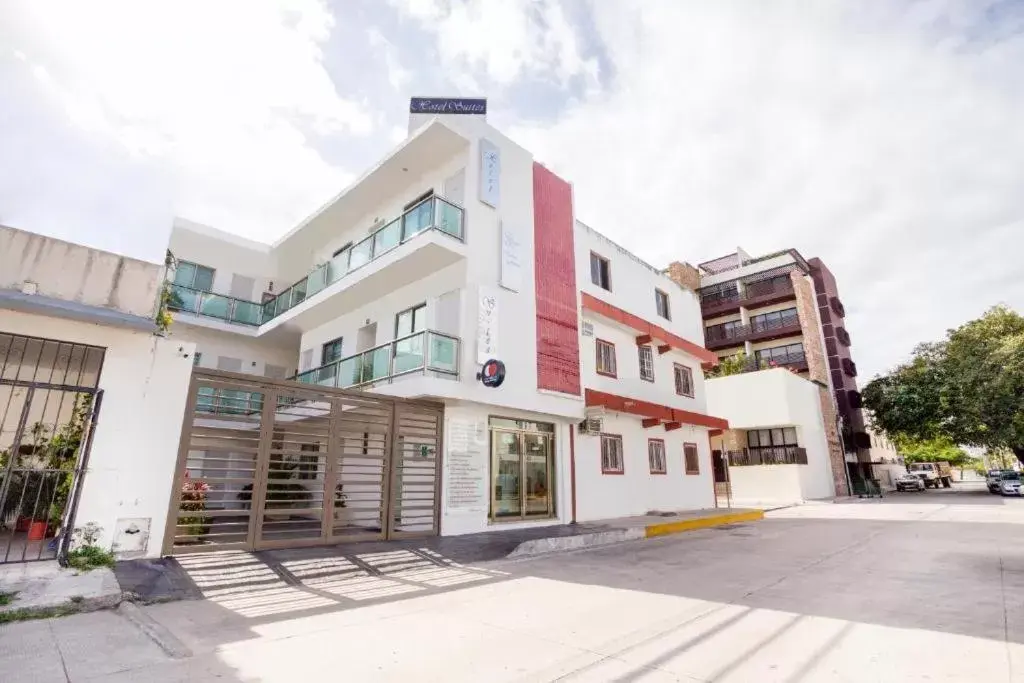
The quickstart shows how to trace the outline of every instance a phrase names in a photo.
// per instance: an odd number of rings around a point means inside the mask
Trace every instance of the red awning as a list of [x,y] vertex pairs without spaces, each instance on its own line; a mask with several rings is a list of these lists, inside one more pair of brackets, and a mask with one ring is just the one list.
[[657,341],[662,342],[659,346],[659,352],[663,353],[669,349],[662,349],[666,346],[683,351],[699,359],[706,366],[713,366],[718,364],[719,360],[717,355],[702,346],[678,336],[653,323],[647,321],[613,305],[599,299],[585,292],[581,292],[583,308],[615,321],[632,329],[638,333],[637,344],[645,344]]
[[729,429],[728,420],[721,418],[644,401],[620,396],[590,389],[585,389],[585,404],[589,407],[601,406],[611,410],[641,416],[646,427],[664,424],[667,431],[675,428],[682,424],[706,427],[712,429]]

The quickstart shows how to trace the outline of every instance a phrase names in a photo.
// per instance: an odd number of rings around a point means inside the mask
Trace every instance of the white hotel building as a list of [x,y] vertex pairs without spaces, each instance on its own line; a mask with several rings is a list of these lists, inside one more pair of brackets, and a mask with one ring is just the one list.
[[[437,439],[417,452],[424,475],[414,497],[388,495],[388,451],[382,451],[385,465],[346,484],[347,503],[335,503],[334,520],[323,504],[345,480],[345,463],[327,457],[302,479],[301,487],[319,489],[320,512],[310,517],[310,543],[348,538],[354,528],[373,538],[401,537],[394,530],[447,535],[637,515],[647,512],[714,507],[715,500],[708,430],[728,428],[726,421],[707,415],[702,364],[717,362],[704,347],[699,297],[575,219],[572,186],[535,161],[531,154],[488,124],[483,113],[412,113],[408,138],[360,179],[271,246],[182,220],[176,220],[171,237],[174,322],[170,338],[196,343],[196,367],[318,386],[362,389],[375,394],[437,404],[442,416]],[[503,362],[506,376],[499,387],[487,387],[477,376],[489,358]],[[190,479],[205,477],[202,452],[182,456]],[[193,382],[190,410],[217,400],[212,389],[199,396]],[[320,524],[336,529],[342,517],[346,533],[318,532]],[[177,532],[168,524],[169,538],[189,524],[180,511]],[[211,494],[206,510],[217,507]]]

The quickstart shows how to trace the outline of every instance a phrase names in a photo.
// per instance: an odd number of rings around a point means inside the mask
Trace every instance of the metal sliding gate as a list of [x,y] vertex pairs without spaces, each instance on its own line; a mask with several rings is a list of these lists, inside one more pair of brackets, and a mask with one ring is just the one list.
[[0,332],[0,563],[53,559],[66,553],[71,538],[80,487],[102,394],[98,386],[105,350],[99,347]]
[[183,429],[164,550],[169,555],[228,549],[254,550],[436,535],[439,528],[440,455],[443,405],[197,368],[193,375]]

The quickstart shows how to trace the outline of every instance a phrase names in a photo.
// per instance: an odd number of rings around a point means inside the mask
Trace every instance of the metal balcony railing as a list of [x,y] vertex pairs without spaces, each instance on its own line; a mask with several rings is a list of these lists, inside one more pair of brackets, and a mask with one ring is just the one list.
[[458,378],[460,340],[456,337],[433,331],[421,331],[298,374],[293,379],[302,383],[342,388],[370,385],[410,374],[433,372]]
[[342,278],[416,236],[432,230],[436,230],[462,241],[463,237],[463,210],[439,197],[431,197],[408,209],[402,215],[315,269],[308,275],[264,304],[262,322],[267,322],[305,301]]
[[740,342],[752,337],[768,332],[793,330],[800,331],[800,322],[798,318],[794,317],[789,319],[771,318],[764,320],[753,321],[745,325],[736,325],[728,328],[722,325],[716,325],[706,328],[705,340],[707,344],[720,344],[724,342]]
[[702,310],[706,312],[721,308],[727,308],[734,304],[744,304],[752,302],[758,303],[762,299],[769,299],[775,297],[783,297],[794,293],[793,283],[788,280],[784,282],[766,280],[758,282],[746,283],[742,293],[737,291],[707,292],[702,294],[701,302]]
[[180,285],[169,282],[169,299],[168,306],[171,310],[182,311],[198,315],[215,318],[242,325],[258,326],[262,320],[262,308],[259,303],[248,301]]
[[807,456],[805,448],[797,446],[769,446],[767,447],[753,447],[745,448],[742,452],[736,451],[729,452],[730,466],[744,466],[790,464],[807,464]]

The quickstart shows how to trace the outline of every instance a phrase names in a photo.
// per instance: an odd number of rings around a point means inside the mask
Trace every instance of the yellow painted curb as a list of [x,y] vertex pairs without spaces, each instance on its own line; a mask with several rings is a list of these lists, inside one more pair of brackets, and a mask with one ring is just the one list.
[[646,537],[653,537],[719,526],[734,523],[763,520],[764,516],[763,510],[751,510],[749,511],[723,514],[650,525],[646,526]]

